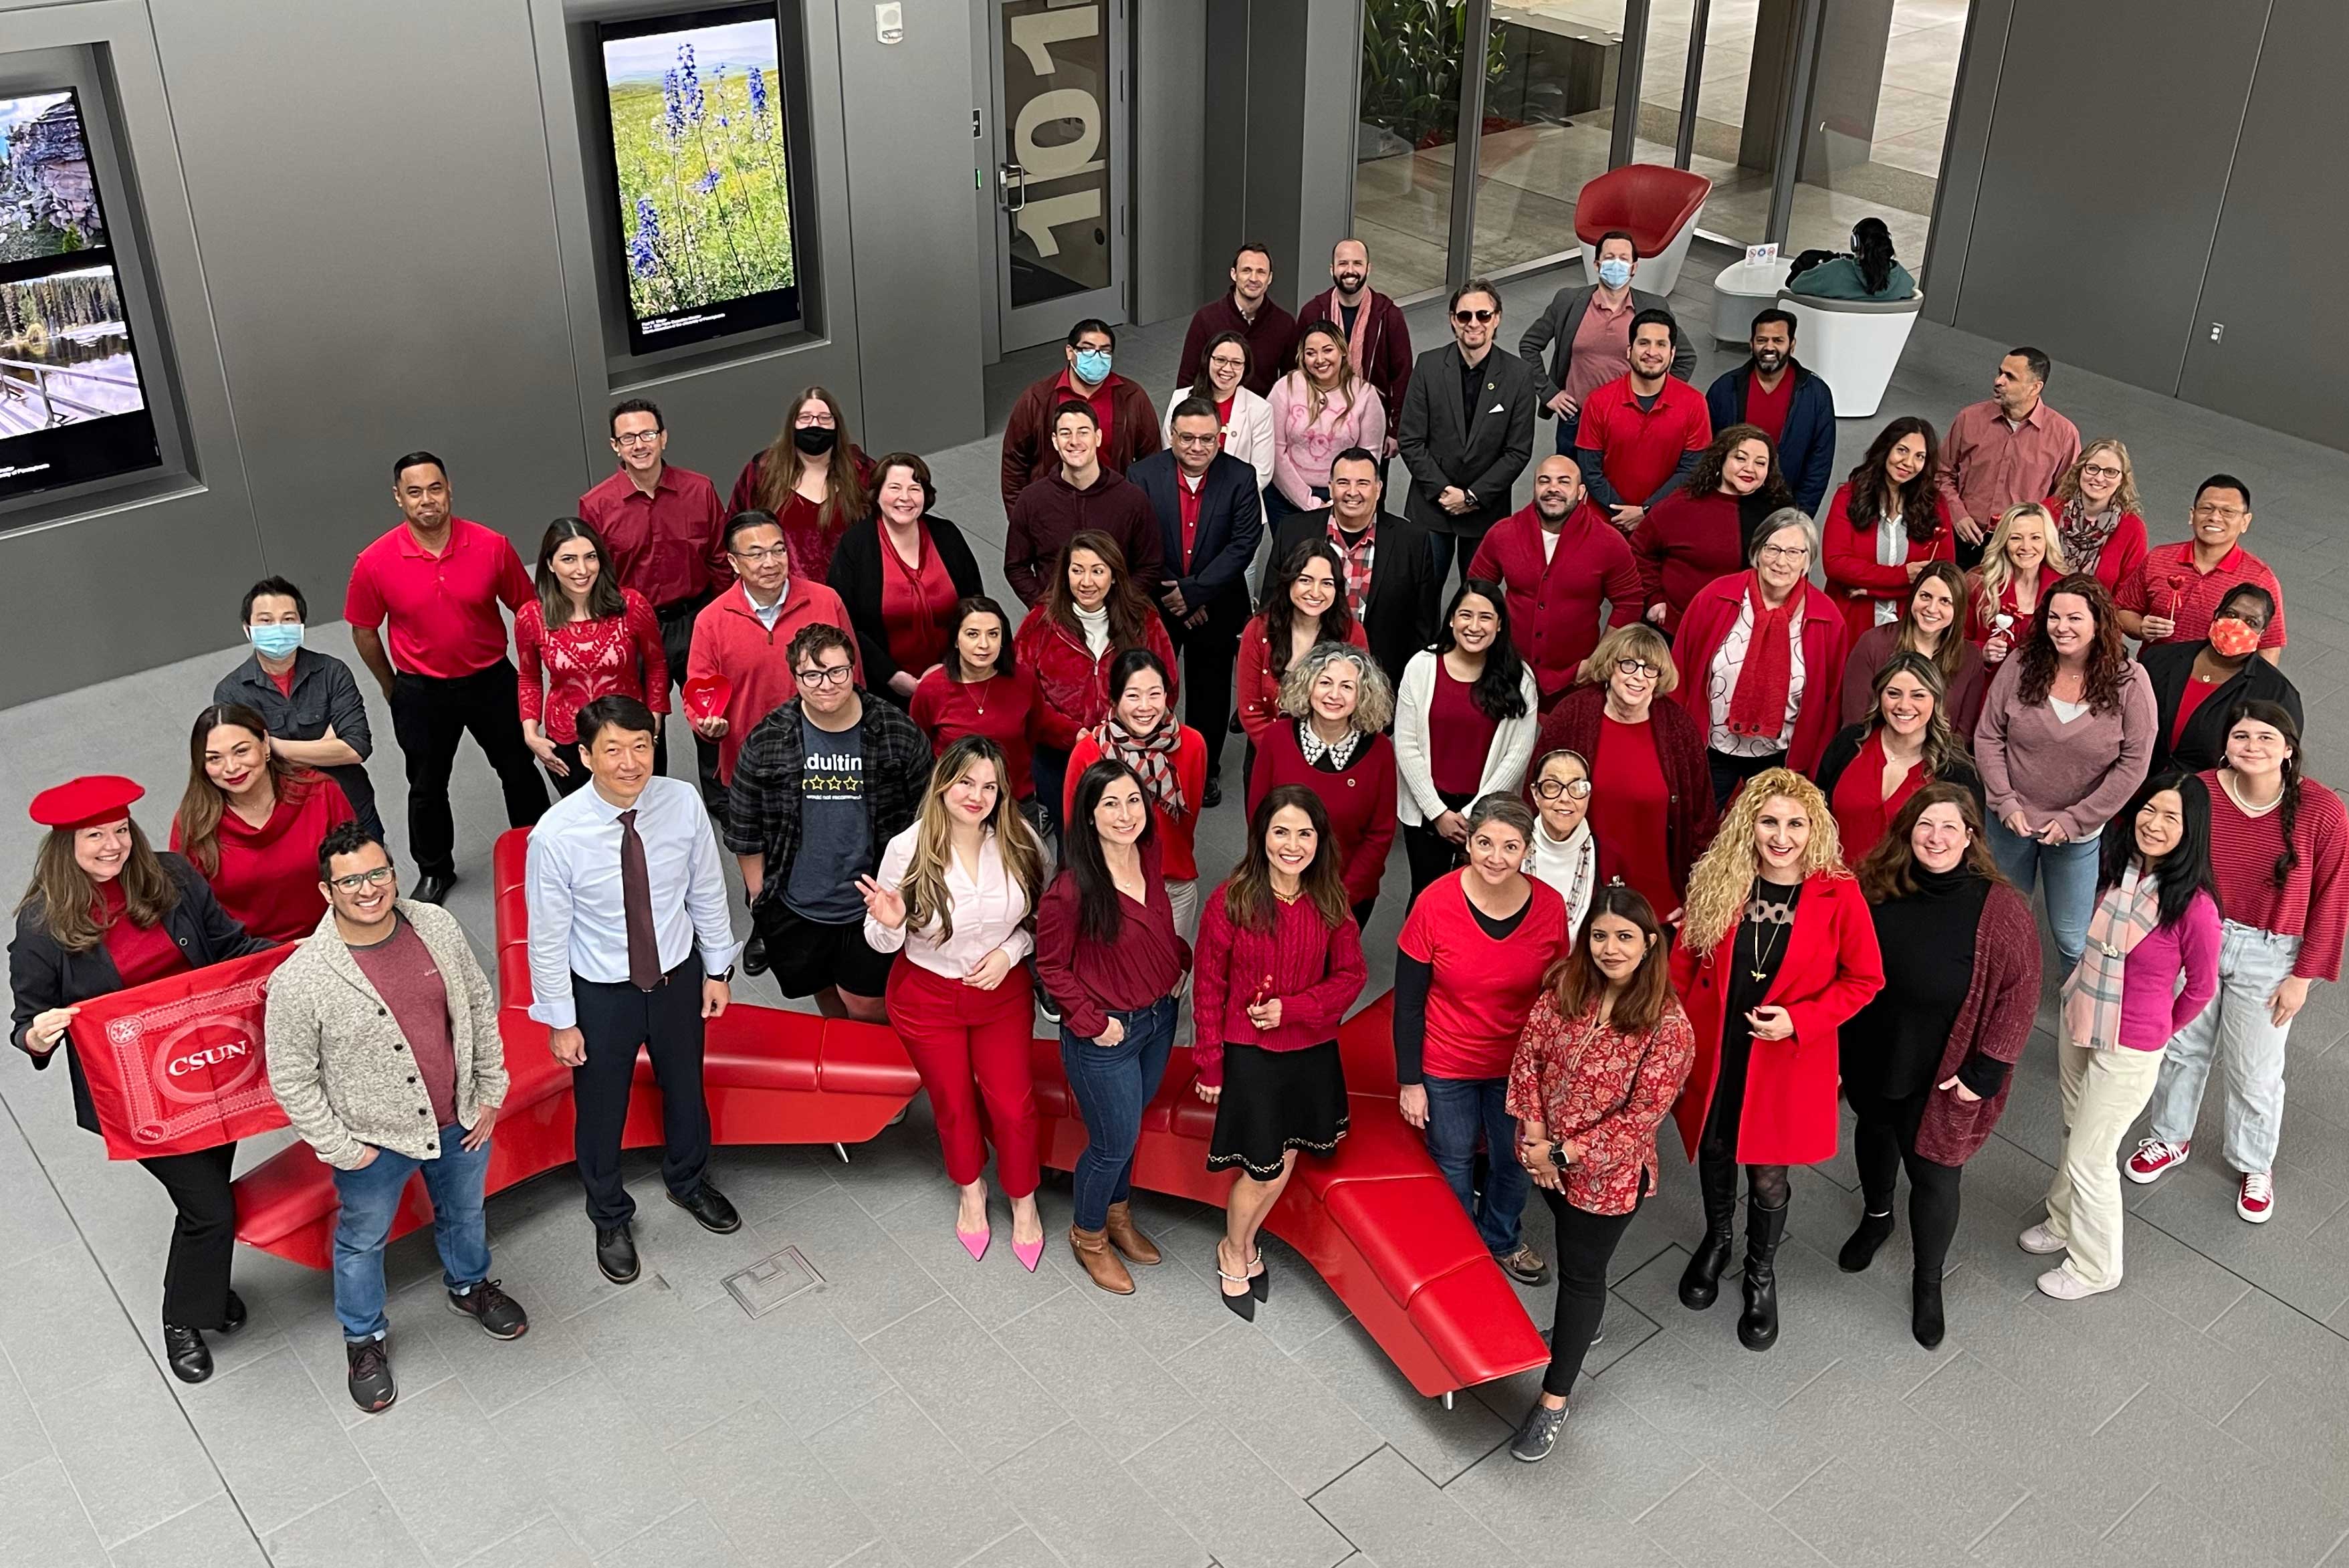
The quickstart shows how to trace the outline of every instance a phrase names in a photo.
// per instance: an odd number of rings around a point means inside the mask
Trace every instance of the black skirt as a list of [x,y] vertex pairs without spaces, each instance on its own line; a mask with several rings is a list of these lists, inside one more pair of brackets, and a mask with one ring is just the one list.
[[1226,1044],[1224,1054],[1224,1081],[1206,1165],[1212,1171],[1237,1164],[1257,1180],[1270,1181],[1281,1175],[1285,1152],[1293,1150],[1327,1156],[1348,1131],[1350,1112],[1338,1044],[1335,1039],[1299,1050],[1275,1051],[1247,1044]]

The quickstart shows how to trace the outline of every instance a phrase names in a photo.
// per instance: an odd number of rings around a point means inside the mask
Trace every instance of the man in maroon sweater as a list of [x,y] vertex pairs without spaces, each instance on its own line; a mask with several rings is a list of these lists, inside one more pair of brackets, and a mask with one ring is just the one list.
[[1506,591],[1512,643],[1535,671],[1545,713],[1568,690],[1601,634],[1600,603],[1608,603],[1607,627],[1630,624],[1640,618],[1641,584],[1628,542],[1589,500],[1575,459],[1553,454],[1537,465],[1533,503],[1495,524],[1479,546],[1466,575],[1499,583]]
[[1043,599],[1059,552],[1075,532],[1091,529],[1109,534],[1124,552],[1126,573],[1147,597],[1160,581],[1163,555],[1156,517],[1144,493],[1099,460],[1100,434],[1092,406],[1072,397],[1060,404],[1053,416],[1050,436],[1059,458],[1059,468],[1022,490],[1009,514],[1004,561],[1006,579],[1023,603],[1031,607]]
[[1402,310],[1392,298],[1370,288],[1371,263],[1365,244],[1356,238],[1340,240],[1333,250],[1330,269],[1333,286],[1306,302],[1296,318],[1300,325],[1326,320],[1337,325],[1347,338],[1349,362],[1355,372],[1378,390],[1386,411],[1390,431],[1381,456],[1381,461],[1393,456],[1396,447],[1395,428],[1413,366],[1411,340]]
[[1134,460],[1163,449],[1158,413],[1143,387],[1112,371],[1115,334],[1106,323],[1090,317],[1076,323],[1066,338],[1064,370],[1036,382],[1025,390],[1009,416],[1001,445],[1000,482],[1006,514],[1010,513],[1022,490],[1057,470],[1060,461],[1051,436],[1055,409],[1071,398],[1089,404],[1094,411],[1100,461],[1119,475]]
[[1268,394],[1276,381],[1289,369],[1299,321],[1268,296],[1274,272],[1268,251],[1259,243],[1245,242],[1237,249],[1230,273],[1232,290],[1196,311],[1188,327],[1176,377],[1177,385],[1191,386],[1199,382],[1206,343],[1222,332],[1236,332],[1248,339],[1253,366],[1243,385],[1261,397]]

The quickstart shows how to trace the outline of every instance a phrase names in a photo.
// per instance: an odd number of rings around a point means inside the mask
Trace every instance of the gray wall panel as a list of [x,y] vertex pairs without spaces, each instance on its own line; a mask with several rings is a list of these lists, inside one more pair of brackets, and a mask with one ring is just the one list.
[[1132,318],[1137,325],[1185,316],[1217,290],[1202,254],[1204,205],[1209,182],[1206,158],[1207,0],[1143,0],[1133,7],[1133,191],[1148,195],[1129,203],[1133,222]]

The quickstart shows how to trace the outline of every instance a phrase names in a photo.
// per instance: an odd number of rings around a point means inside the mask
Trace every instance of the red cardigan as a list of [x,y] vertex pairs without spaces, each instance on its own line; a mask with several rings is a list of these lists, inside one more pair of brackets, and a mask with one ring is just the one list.
[[[1080,733],[1100,724],[1108,712],[1107,672],[1121,648],[1113,642],[1096,661],[1081,634],[1053,619],[1043,603],[1030,609],[1015,635],[1016,662],[1033,677],[1037,695],[1034,737],[1037,746],[1065,752],[1072,748]],[[1143,645],[1156,654],[1168,671],[1168,700],[1171,707],[1176,696],[1177,676],[1174,649],[1160,620],[1154,614],[1145,617]]]
[[[1840,610],[1826,593],[1806,580],[1801,583],[1805,684],[1785,764],[1806,776],[1815,769],[1828,742],[1840,727],[1840,686],[1850,642]],[[1689,605],[1673,642],[1681,679],[1676,694],[1702,736],[1709,736],[1711,721],[1707,690],[1712,662],[1736,621],[1750,573],[1743,573],[1710,583]]]
[[1545,558],[1539,516],[1532,504],[1494,524],[1475,552],[1467,576],[1498,582],[1505,588],[1512,643],[1535,671],[1545,709],[1564,696],[1600,637],[1600,602],[1608,603],[1607,627],[1621,626],[1639,621],[1645,603],[1641,582],[1624,535],[1588,499],[1564,521],[1555,549]]
[[[2034,1030],[2041,989],[2041,946],[2029,901],[2002,882],[1990,887],[1976,932],[1973,964],[1968,988],[1933,1081],[1945,1082],[1974,1051],[2011,1065],[2019,1060]],[[2000,1118],[2013,1083],[2011,1072],[1996,1094],[1969,1103],[1951,1091],[1931,1093],[1915,1137],[1919,1156],[1945,1166],[1961,1166],[1984,1144]]]
[[[1674,887],[1684,891],[1691,868],[1710,844],[1718,825],[1703,731],[1675,701],[1661,696],[1651,701],[1648,727],[1670,794],[1666,851]],[[1573,688],[1542,720],[1534,751],[1535,761],[1558,748],[1571,749],[1588,761],[1597,756],[1605,711],[1605,688],[1594,684]],[[1619,874],[1619,864],[1604,842],[1599,845],[1600,875],[1609,877]],[[1533,769],[1520,790],[1527,805],[1532,806]]]
[[1345,771],[1330,774],[1307,763],[1297,738],[1298,719],[1270,726],[1261,736],[1247,793],[1249,816],[1270,789],[1288,784],[1304,785],[1322,799],[1330,820],[1331,833],[1344,859],[1343,876],[1350,903],[1359,905],[1376,898],[1397,828],[1397,778],[1392,743],[1382,734],[1364,738]]
[[[1876,562],[1876,528],[1854,526],[1847,510],[1851,485],[1845,483],[1835,491],[1823,529],[1823,575],[1844,614],[1849,637],[1855,640],[1873,627],[1877,604],[1884,601],[1898,603],[1906,600],[1912,580],[1906,564],[1888,567]],[[1909,562],[1921,563],[1938,560],[1954,561],[1954,533],[1940,499],[1935,497],[1935,534],[1924,544],[1910,540]]]
[[[1197,1031],[1192,1059],[1198,1083],[1213,1088],[1223,1083],[1223,1058],[1226,1044],[1245,1044],[1273,1052],[1306,1049],[1330,1040],[1367,979],[1367,970],[1359,930],[1350,914],[1333,929],[1325,924],[1310,899],[1275,904],[1273,923],[1263,933],[1238,928],[1226,911],[1226,884],[1218,884],[1202,902],[1198,935],[1193,949],[1194,1011]],[[1247,1016],[1247,1007],[1260,995],[1283,1001],[1281,1022],[1269,1031],[1258,1031]]]
[[[1885,980],[1871,913],[1854,877],[1839,870],[1812,874],[1802,889],[1784,959],[1762,1005],[1785,1007],[1795,1032],[1783,1041],[1752,1041],[1735,1158],[1744,1164],[1811,1164],[1835,1156],[1838,1137],[1839,1028],[1880,990]],[[1673,975],[1695,1033],[1697,1058],[1673,1110],[1688,1155],[1693,1161],[1719,1078],[1729,981],[1723,968],[1734,961],[1733,936],[1700,961],[1685,942],[1672,948]]]
[[[1282,718],[1278,709],[1279,682],[1269,672],[1269,646],[1265,634],[1266,617],[1260,614],[1250,618],[1243,630],[1238,651],[1236,678],[1237,697],[1237,711],[1243,731],[1251,743],[1259,743],[1264,733]],[[1351,622],[1348,640],[1351,645],[1368,652],[1367,639],[1360,620]]]

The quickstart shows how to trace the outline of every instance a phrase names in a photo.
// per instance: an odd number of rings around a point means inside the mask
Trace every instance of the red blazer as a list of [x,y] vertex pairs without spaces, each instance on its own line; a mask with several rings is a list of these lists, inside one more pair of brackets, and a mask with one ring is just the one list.
[[[2120,516],[2112,533],[2102,549],[2091,572],[2110,593],[2117,593],[2119,587],[2147,559],[2149,553],[2149,537],[2142,516],[2130,511]],[[2044,502],[2051,517],[2060,520],[2063,514],[2063,503],[2050,496]]]
[[[1784,1041],[1752,1041],[1735,1159],[1746,1164],[1809,1164],[1835,1157],[1838,1139],[1839,1028],[1882,988],[1884,977],[1873,918],[1856,879],[1840,870],[1812,874],[1803,887],[1783,962],[1763,1002],[1787,1009],[1795,1032]],[[1724,1015],[1735,941],[1728,941],[1700,961],[1684,942],[1672,949],[1673,975],[1696,1035],[1696,1061],[1673,1110],[1688,1155],[1693,1161],[1720,1075]]]
[[[1876,561],[1875,529],[1854,527],[1848,513],[1849,483],[1836,490],[1823,528],[1823,572],[1830,591],[1844,614],[1849,637],[1855,640],[1875,625],[1875,608],[1879,602],[1905,602],[1912,580],[1905,565],[1885,567]],[[1909,559],[1912,563],[1954,559],[1954,533],[1939,497],[1935,499],[1936,532],[1931,540],[1920,545],[1911,539]]]
[[1545,559],[1539,517],[1532,504],[1494,524],[1476,550],[1466,575],[1499,583],[1505,588],[1512,643],[1535,671],[1544,709],[1555,704],[1574,683],[1579,667],[1596,645],[1601,632],[1600,603],[1608,603],[1607,627],[1621,626],[1639,621],[1643,605],[1641,581],[1624,535],[1588,499],[1565,521],[1554,551]]
[[[1806,580],[1801,584],[1805,685],[1785,764],[1806,776],[1815,769],[1827,744],[1840,727],[1840,686],[1850,642],[1840,608],[1822,591]],[[1711,722],[1708,690],[1711,664],[1735,623],[1751,573],[1719,579],[1700,592],[1690,604],[1674,636],[1674,656],[1682,676],[1676,695],[1703,735],[1709,736]]]
[[[1260,613],[1246,623],[1239,645],[1236,675],[1237,700],[1237,712],[1243,731],[1251,744],[1259,742],[1265,731],[1282,720],[1278,707],[1279,682],[1270,675],[1268,647],[1265,633],[1266,617]],[[1367,638],[1360,621],[1351,624],[1348,642],[1368,653]]]
[[[1685,890],[1692,863],[1709,846],[1718,825],[1703,730],[1692,721],[1686,710],[1668,697],[1651,700],[1648,728],[1655,743],[1661,772],[1671,792],[1667,820],[1666,854],[1675,889]],[[1570,690],[1541,721],[1534,751],[1535,761],[1558,748],[1571,749],[1588,761],[1597,755],[1605,709],[1605,690],[1600,685],[1585,685]],[[1599,849],[1599,875],[1613,877],[1619,863],[1602,841]],[[1520,793],[1531,808],[1532,768]]]
[[1313,790],[1322,800],[1330,817],[1331,835],[1343,857],[1343,877],[1350,904],[1359,905],[1377,897],[1397,828],[1398,782],[1392,744],[1385,735],[1370,736],[1360,744],[1346,770],[1333,774],[1308,765],[1297,739],[1297,720],[1285,719],[1263,732],[1248,785],[1247,804],[1250,817],[1266,792],[1283,784],[1300,784]]
[[[1100,724],[1108,712],[1107,674],[1121,647],[1112,643],[1096,661],[1081,634],[1053,619],[1043,603],[1030,611],[1016,633],[1014,643],[1017,662],[1033,679],[1038,696],[1033,735],[1038,746],[1065,752],[1072,748],[1080,733]],[[1175,697],[1177,676],[1174,650],[1158,615],[1145,616],[1143,645],[1157,655],[1168,671],[1168,699],[1171,707]]]

